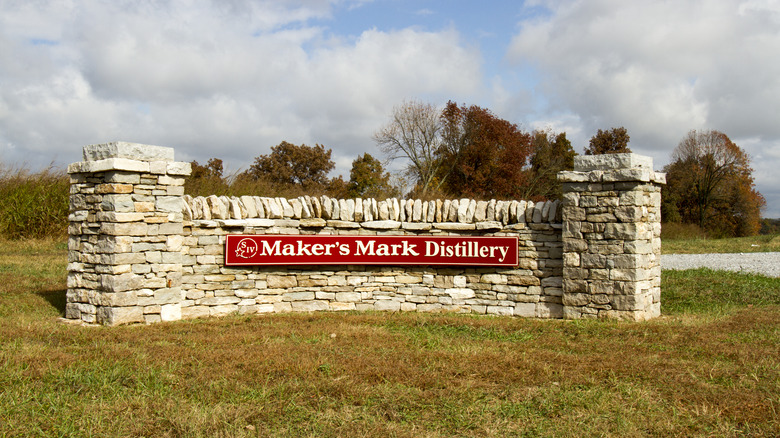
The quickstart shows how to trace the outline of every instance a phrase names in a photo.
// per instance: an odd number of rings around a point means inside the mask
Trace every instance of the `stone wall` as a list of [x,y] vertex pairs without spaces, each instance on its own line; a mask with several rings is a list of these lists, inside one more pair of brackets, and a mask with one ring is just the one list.
[[[207,205],[213,210],[207,214],[225,216],[232,211],[237,218],[210,220],[196,219],[185,223],[183,253],[183,284],[182,317],[214,316],[234,312],[245,313],[332,310],[440,311],[513,315],[533,317],[562,317],[562,259],[561,224],[544,219],[544,211],[555,220],[558,203],[448,201],[427,203],[420,201],[367,201],[368,208],[362,210],[363,218],[379,217],[385,219],[361,221],[353,205],[363,205],[362,200],[341,200],[304,198],[291,200],[267,198],[212,198],[188,199],[196,218],[202,214],[199,205]],[[345,235],[396,235],[519,236],[519,267],[508,268],[332,266],[324,267],[225,267],[223,252],[226,234]],[[268,211],[279,211],[282,217],[274,219],[238,218],[252,202]],[[349,213],[336,216],[334,210],[313,208],[314,217],[302,218],[299,206],[342,204]],[[459,209],[469,211],[460,217],[464,222],[430,222],[426,219],[451,215],[455,218]],[[402,204],[408,206],[406,214],[395,208]],[[430,214],[420,214],[422,204],[429,208]],[[340,218],[323,220],[322,216]],[[539,221],[533,222],[534,211]]]
[[[657,316],[660,306],[658,256],[660,249],[659,185],[664,177],[652,171],[650,159],[631,154],[577,158],[575,171],[561,174],[567,192],[564,202],[441,200],[425,202],[420,200],[331,199],[326,197],[287,199],[252,196],[233,198],[215,196],[192,198],[183,194],[184,177],[189,174],[189,164],[173,162],[173,149],[125,143],[85,146],[84,161],[69,166],[72,184],[66,317],[90,323],[113,324],[175,320],[228,314],[328,310],[448,311],[546,318],[606,317],[644,319]],[[224,267],[224,247],[226,234],[308,234],[518,236],[520,265],[514,268],[351,266]]]

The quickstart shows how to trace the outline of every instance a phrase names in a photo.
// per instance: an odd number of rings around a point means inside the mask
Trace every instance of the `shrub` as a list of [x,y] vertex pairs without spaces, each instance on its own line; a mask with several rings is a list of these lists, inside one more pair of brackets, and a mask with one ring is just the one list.
[[665,222],[662,225],[661,239],[666,239],[677,240],[681,239],[685,240],[704,239],[708,237],[706,232],[697,225],[695,224],[690,224],[670,222]]
[[64,172],[51,167],[37,173],[31,173],[24,169],[9,169],[0,167],[0,235],[10,239],[52,237],[64,237],[67,232],[69,205],[69,178]]

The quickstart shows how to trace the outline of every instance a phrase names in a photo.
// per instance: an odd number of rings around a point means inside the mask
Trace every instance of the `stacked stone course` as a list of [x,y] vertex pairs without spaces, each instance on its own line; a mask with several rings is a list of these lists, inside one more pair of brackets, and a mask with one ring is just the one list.
[[[578,157],[575,171],[561,174],[566,194],[563,202],[447,200],[345,199],[306,196],[292,199],[253,196],[231,197],[191,197],[183,194],[184,177],[190,173],[189,164],[173,162],[173,149],[125,143],[85,146],[83,162],[71,164],[71,202],[67,318],[109,325],[217,316],[232,313],[363,310],[442,312],[463,312],[545,318],[607,317],[641,319],[658,315],[660,270],[657,266],[661,174],[652,173],[650,160],[631,154],[621,158]],[[229,234],[272,234],[518,236],[520,265],[514,268],[464,267],[328,266],[224,267],[225,236]]]
[[653,171],[651,158],[632,154],[603,155],[575,157],[575,171],[559,173],[559,178],[564,184],[563,222],[564,264],[564,317],[569,318],[599,317],[642,320],[660,316],[660,299],[661,199],[660,184],[665,183],[665,175]]
[[[257,313],[328,310],[332,311],[353,310],[448,312],[512,315],[531,317],[562,317],[562,244],[560,238],[560,224],[513,224],[505,226],[496,221],[478,232],[475,224],[449,223],[428,223],[422,228],[419,223],[405,223],[387,220],[382,223],[321,220],[315,224],[304,219],[229,219],[223,220],[195,220],[185,223],[183,253],[183,285],[182,318],[217,316],[229,313]],[[508,268],[330,266],[320,267],[225,267],[222,261],[226,234],[439,235],[468,235],[519,236],[519,267]]]
[[70,205],[68,283],[66,317],[92,323],[112,325],[137,322],[152,322],[181,319],[182,204],[184,177],[190,173],[190,163],[173,162],[173,149],[118,142],[84,147],[83,154],[84,161],[70,165],[68,169],[71,181]]

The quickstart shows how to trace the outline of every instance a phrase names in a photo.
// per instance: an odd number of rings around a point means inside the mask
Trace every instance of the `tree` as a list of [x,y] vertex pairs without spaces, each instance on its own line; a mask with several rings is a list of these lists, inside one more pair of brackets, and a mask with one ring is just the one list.
[[678,220],[687,223],[694,223],[713,234],[739,236],[749,235],[757,233],[760,226],[760,210],[766,204],[763,196],[755,190],[748,155],[725,134],[714,130],[700,132],[693,130],[686,135],[673,152],[671,163],[664,168],[667,173],[667,185],[664,189],[664,214],[667,219]]
[[248,176],[255,180],[265,179],[273,183],[287,185],[300,185],[307,189],[326,186],[329,182],[327,175],[336,166],[331,159],[332,151],[319,144],[312,147],[303,144],[299,146],[284,141],[278,145],[272,147],[270,155],[263,155],[256,157],[254,163],[247,171]]
[[191,162],[192,171],[190,177],[185,180],[185,193],[195,196],[215,194],[220,195],[226,193],[229,188],[228,182],[223,177],[223,163],[221,159],[215,158],[210,158],[206,165],[201,165],[195,160]]
[[630,138],[625,127],[619,128],[612,128],[608,131],[603,131],[599,129],[596,135],[591,138],[588,147],[585,151],[586,155],[608,154],[615,153],[630,153],[631,151],[627,146],[629,142]]
[[543,131],[538,130],[533,133],[532,146],[531,164],[529,182],[525,190],[523,198],[554,199],[562,199],[562,183],[557,180],[557,173],[564,170],[573,170],[574,157],[577,155],[570,142],[566,137],[566,133],[555,133],[549,130]]
[[374,140],[383,152],[392,160],[400,158],[408,159],[407,173],[411,175],[416,179],[421,196],[424,196],[432,185],[440,167],[440,162],[435,155],[441,144],[439,112],[435,106],[417,101],[408,101],[399,106],[394,108],[390,121],[374,134]]
[[448,195],[482,198],[509,198],[518,197],[527,181],[527,175],[524,170],[531,150],[531,135],[520,130],[517,125],[497,117],[488,110],[474,105],[468,107],[449,101],[442,114],[442,143],[437,152],[440,163],[438,168],[441,187]]
[[366,152],[353,161],[348,184],[348,193],[350,197],[368,197],[379,198],[389,196],[393,190],[390,181],[390,175],[384,169],[380,161]]
[[201,178],[222,178],[223,174],[223,160],[215,158],[210,158],[205,166],[201,165],[195,160],[191,162],[192,171],[190,177],[194,179]]

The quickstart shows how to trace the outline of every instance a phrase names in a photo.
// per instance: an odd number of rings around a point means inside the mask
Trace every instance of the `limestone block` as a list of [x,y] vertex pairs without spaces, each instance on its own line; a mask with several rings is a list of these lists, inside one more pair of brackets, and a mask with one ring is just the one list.
[[533,213],[532,217],[534,223],[538,223],[542,222],[542,213],[546,202],[539,202],[534,205]]
[[156,146],[125,142],[111,142],[109,143],[88,145],[83,147],[82,152],[84,161],[95,161],[113,158],[122,158],[140,161],[174,161],[174,148]]
[[111,292],[122,292],[132,290],[141,289],[145,283],[143,277],[132,273],[123,273],[125,274],[115,275],[108,274],[100,275],[100,287],[102,291]]
[[294,217],[294,210],[292,206],[286,198],[276,198],[276,199],[280,206],[282,210],[282,217],[286,218],[290,218]]
[[182,298],[181,288],[174,287],[172,288],[167,288],[159,289],[154,292],[154,302],[159,305],[180,303]]
[[536,308],[537,304],[534,302],[529,302],[527,303],[523,302],[516,304],[513,310],[513,315],[521,317],[536,317]]
[[355,303],[349,302],[330,302],[329,304],[328,302],[329,308],[329,310],[334,311],[351,311],[356,309],[356,307]]
[[171,162],[167,164],[165,172],[169,175],[178,175],[187,176],[191,174],[191,163],[187,162]]
[[182,319],[182,309],[180,303],[174,304],[169,304],[161,306],[160,315],[162,321],[174,321]]
[[530,223],[535,222],[534,217],[535,205],[533,201],[528,201],[526,205],[525,216],[526,223]]
[[371,217],[376,218],[379,216],[378,203],[376,199],[372,198],[370,198]]
[[299,199],[295,198],[293,198],[288,201],[292,208],[292,213],[291,217],[295,219],[300,219],[302,216],[302,204]]
[[393,210],[393,214],[391,218],[389,219],[399,221],[403,221],[403,219],[401,219],[401,209],[399,201],[397,198],[393,198],[392,201]]
[[342,220],[353,221],[355,220],[355,203],[354,199],[347,199],[345,203],[346,205],[346,213],[342,212]]
[[456,221],[462,223],[467,223],[467,212],[470,201],[471,200],[463,198],[465,199],[459,199],[458,203]]
[[483,274],[480,279],[480,283],[497,284],[507,284],[507,278],[505,275],[497,274]]
[[437,313],[442,311],[442,305],[439,303],[427,303],[423,304],[418,304],[417,307],[417,311],[420,312],[433,313]]
[[366,221],[372,221],[376,218],[374,214],[373,213],[372,204],[370,199],[366,199],[363,203],[363,220]]
[[441,220],[438,222],[444,222],[448,221],[449,216],[449,212],[451,208],[452,202],[453,201],[449,199],[445,199],[442,204],[441,215]]
[[486,200],[476,202],[475,210],[474,215],[474,222],[482,222],[486,221],[487,208],[488,204]]
[[396,221],[384,220],[375,221],[363,222],[360,224],[363,228],[372,229],[384,230],[393,229],[397,229],[401,227],[401,222]]
[[354,210],[354,219],[356,222],[360,222],[364,221],[364,211],[365,213],[364,203],[362,198],[356,198],[354,201],[355,205]]
[[196,305],[201,306],[217,306],[234,305],[240,302],[242,299],[234,296],[220,296],[218,297],[205,297],[199,300],[195,301]]
[[445,231],[455,231],[476,230],[476,224],[469,224],[456,222],[448,222],[436,223],[432,224],[433,228]]
[[519,202],[515,200],[513,200],[509,202],[509,215],[507,223],[512,224],[517,223],[518,217],[518,212]]
[[274,312],[278,312],[281,313],[286,312],[290,312],[293,310],[290,302],[280,302],[276,303],[273,303],[274,308]]
[[277,199],[271,198],[264,198],[264,204],[266,204],[267,202],[266,215],[269,219],[281,219],[284,215],[284,211],[280,203]]
[[293,311],[304,312],[325,311],[329,310],[329,305],[327,301],[292,301],[291,306]]
[[423,208],[425,212],[425,222],[431,223],[435,221],[436,213],[436,201],[431,200],[424,204]]
[[378,300],[374,305],[374,309],[378,311],[400,311],[401,305],[400,301],[386,300]]
[[272,304],[259,304],[255,306],[256,312],[257,313],[273,313],[274,311],[274,305]]
[[463,300],[475,297],[475,293],[473,289],[465,288],[451,288],[445,290],[445,294],[449,295],[453,300]]
[[145,321],[142,307],[112,307],[104,306],[97,308],[96,319],[99,324],[108,325],[110,326],[133,323],[140,323]]
[[181,212],[183,208],[183,199],[178,196],[162,196],[157,198],[156,203],[156,211],[161,212]]
[[251,218],[257,218],[258,214],[257,210],[256,203],[253,197],[249,196],[240,196],[240,201],[247,213],[246,217]]
[[330,200],[331,204],[331,218],[334,220],[343,220],[341,217],[341,205],[338,199],[332,199]]
[[574,171],[585,172],[595,170],[606,170],[634,168],[652,170],[653,166],[652,157],[644,156],[632,153],[621,153],[617,154],[589,155],[579,155],[574,157]]
[[119,307],[138,306],[138,297],[136,291],[128,291],[126,292],[105,293],[99,294],[99,305],[111,307]]
[[268,288],[277,289],[285,289],[290,288],[297,287],[297,277],[290,275],[269,275],[267,278],[267,282]]
[[489,314],[497,315],[510,316],[514,315],[515,307],[503,306],[487,306],[486,313]]
[[313,210],[312,212],[313,218],[323,218],[322,213],[322,205],[319,199],[315,197],[311,199]]
[[486,216],[485,220],[488,221],[496,221],[496,205],[497,201],[495,199],[491,199],[487,204],[486,211]]
[[304,198],[302,197],[298,197],[299,201],[301,204],[301,218],[303,219],[307,219],[313,217],[311,205],[310,207],[310,201],[308,201]]
[[537,310],[536,317],[541,318],[563,318],[564,314],[564,308],[561,304],[541,302],[537,304]]
[[415,231],[428,231],[432,229],[432,223],[417,223],[405,222],[401,222],[401,226],[404,230]]
[[574,306],[578,307],[585,306],[590,303],[591,295],[584,293],[564,293],[562,299],[563,305],[568,306]]
[[510,202],[506,201],[504,201],[501,206],[500,211],[500,221],[505,225],[509,223],[509,214]]
[[503,229],[503,224],[499,222],[493,221],[484,221],[482,222],[476,222],[476,229],[484,231],[497,231]]
[[526,201],[519,201],[519,203],[517,207],[517,218],[516,222],[519,223],[525,223],[529,220],[526,217],[526,211],[528,202]]
[[413,203],[412,208],[412,214],[411,218],[412,218],[411,222],[420,222],[422,219],[422,202],[420,199],[416,199]]
[[310,218],[308,219],[301,219],[300,224],[299,222],[300,227],[305,228],[322,228],[327,225],[327,221],[323,219],[319,218]]
[[330,198],[324,195],[320,198],[321,210],[322,218],[327,220],[332,218],[333,209],[333,205]]

